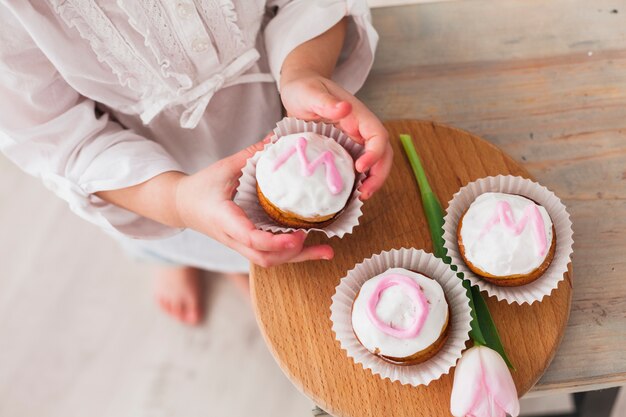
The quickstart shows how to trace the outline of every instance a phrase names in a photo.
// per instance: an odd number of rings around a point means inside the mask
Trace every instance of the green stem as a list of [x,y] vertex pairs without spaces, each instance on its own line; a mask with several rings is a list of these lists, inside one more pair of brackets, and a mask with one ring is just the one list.
[[[432,190],[410,135],[401,134],[400,139],[418,184],[424,210],[432,239],[434,255],[440,258],[447,264],[451,264],[451,260],[447,255],[443,237],[444,212],[440,203]],[[501,355],[509,367],[514,369],[507,356],[486,303],[479,290],[476,286],[471,286],[470,282],[464,279],[462,273],[456,274],[462,279],[469,301],[472,317],[470,335],[475,345],[483,345],[494,349]],[[456,266],[451,265],[452,270],[457,271]]]
[[433,244],[433,252],[435,256],[444,259],[446,254],[443,244],[442,227],[443,229],[443,210],[437,198],[433,192],[428,181],[420,159],[413,144],[412,139],[409,135],[401,134],[400,139],[407,155],[414,174],[417,180],[420,193]]
[[418,183],[420,193],[424,196],[426,194],[432,194],[432,190],[428,181],[419,156],[416,151],[411,136],[406,134],[400,134],[400,139],[406,153],[413,171]]

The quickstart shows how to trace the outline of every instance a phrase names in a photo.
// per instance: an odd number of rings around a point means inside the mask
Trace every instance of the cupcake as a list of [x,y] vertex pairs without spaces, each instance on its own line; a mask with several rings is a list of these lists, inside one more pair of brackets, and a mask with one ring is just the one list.
[[354,162],[348,151],[333,139],[314,132],[302,132],[281,137],[274,143],[267,147],[258,160],[256,167],[256,190],[261,207],[273,220],[282,226],[300,228],[324,227],[332,222],[343,209],[352,193],[355,182]]
[[447,340],[450,311],[442,286],[436,281],[422,274],[402,268],[391,268],[365,282],[354,300],[351,313],[352,327],[358,342],[367,350],[387,362],[397,365],[415,365],[426,361],[431,358],[440,350]]
[[555,254],[556,242],[556,235],[553,223],[546,209],[532,200],[520,195],[492,192],[488,192],[478,196],[460,218],[457,228],[457,235],[459,252],[467,267],[481,278],[495,285],[510,287],[529,284],[539,278],[548,268]]

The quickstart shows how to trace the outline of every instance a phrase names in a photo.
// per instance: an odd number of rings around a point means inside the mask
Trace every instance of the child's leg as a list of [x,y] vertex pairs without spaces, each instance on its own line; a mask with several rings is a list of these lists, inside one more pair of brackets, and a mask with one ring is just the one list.
[[[205,236],[191,230],[186,230],[167,239],[142,241],[124,238],[118,239],[127,254],[138,260],[156,264],[155,298],[163,310],[175,318],[187,324],[196,324],[202,321],[204,310],[204,290],[202,274],[202,270],[225,271],[244,271],[248,269],[249,264],[247,260],[237,253],[215,241]],[[245,293],[249,294],[248,274],[239,272],[224,272],[225,276]]]
[[204,302],[204,296],[200,270],[192,267],[171,266],[162,266],[157,269],[155,288],[155,297],[158,303],[163,310],[175,318],[185,323],[192,324],[196,324],[200,322],[203,316]]
[[[205,300],[202,276],[202,271],[194,267],[166,266],[160,266],[156,272],[155,295],[156,300],[164,312],[187,324],[198,324],[202,319],[204,315]],[[224,275],[249,298],[250,291],[248,274],[240,273],[228,273]]]

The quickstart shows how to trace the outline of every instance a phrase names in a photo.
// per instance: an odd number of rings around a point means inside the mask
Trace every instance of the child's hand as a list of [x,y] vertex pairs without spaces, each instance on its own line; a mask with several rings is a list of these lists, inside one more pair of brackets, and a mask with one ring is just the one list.
[[264,143],[260,142],[232,156],[219,161],[192,176],[181,176],[176,191],[176,209],[180,224],[205,234],[240,253],[254,263],[263,267],[267,267],[284,263],[321,259],[331,260],[334,252],[329,245],[303,246],[306,235],[302,232],[286,234],[276,234],[256,229],[254,225],[247,217],[241,208],[232,201],[242,169],[247,159],[263,148]]
[[365,145],[366,151],[355,163],[356,170],[363,173],[369,169],[369,175],[360,188],[362,199],[367,199],[382,186],[391,169],[393,157],[393,151],[388,140],[388,133],[378,118],[361,102],[351,94],[332,81],[313,72],[296,73],[292,71],[281,79],[281,99],[289,115],[306,120],[320,120],[335,124],[357,142]]

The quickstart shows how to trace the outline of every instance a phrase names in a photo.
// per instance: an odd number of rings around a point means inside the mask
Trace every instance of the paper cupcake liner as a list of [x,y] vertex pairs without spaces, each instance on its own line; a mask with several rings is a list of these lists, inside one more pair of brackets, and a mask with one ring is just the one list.
[[[388,378],[392,382],[399,381],[402,385],[407,384],[415,386],[426,385],[448,373],[461,356],[469,336],[471,316],[469,302],[462,282],[449,267],[433,255],[420,250],[409,248],[403,248],[379,253],[359,263],[342,278],[332,298],[331,313],[332,329],[343,350],[358,364],[384,379]],[[434,357],[420,364],[408,366],[395,365],[385,361],[371,353],[360,344],[353,331],[351,316],[353,302],[363,283],[393,266],[417,271],[434,279],[442,286],[450,309],[449,332],[448,338],[444,345]]]
[[[483,178],[468,184],[457,192],[449,203],[444,220],[444,244],[452,260],[452,264],[457,266],[459,272],[463,272],[465,278],[482,290],[487,292],[489,296],[494,296],[499,300],[505,300],[510,304],[531,304],[536,301],[540,301],[558,287],[559,282],[564,279],[564,274],[568,269],[573,251],[573,236],[572,223],[565,206],[556,195],[545,187],[533,181],[519,177],[498,175],[500,176]],[[546,209],[553,223],[556,233],[556,248],[554,257],[549,267],[540,278],[526,285],[515,287],[501,287],[488,282],[482,279],[468,268],[460,254],[457,237],[457,227],[460,218],[478,196],[487,192],[498,192],[521,195],[535,201]]]
[[276,233],[280,232],[285,233],[301,230],[307,233],[313,231],[324,232],[328,238],[335,236],[341,237],[350,233],[359,223],[359,218],[362,214],[362,209],[363,202],[359,199],[360,193],[359,188],[366,176],[362,173],[357,173],[354,188],[344,208],[329,225],[321,228],[314,228],[304,229],[288,227],[279,224],[269,217],[260,205],[256,188],[256,165],[263,152],[279,138],[286,135],[304,132],[314,132],[332,138],[345,148],[355,161],[364,153],[364,147],[350,139],[346,134],[332,125],[315,122],[308,122],[294,118],[286,117],[279,122],[269,143],[265,145],[264,149],[249,159],[242,171],[234,202],[241,207],[257,228]]

